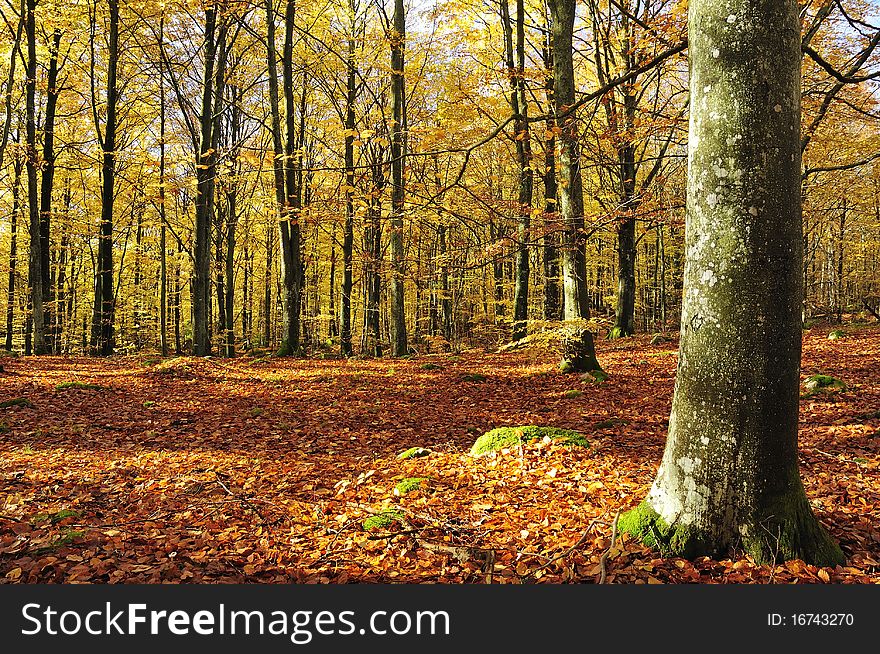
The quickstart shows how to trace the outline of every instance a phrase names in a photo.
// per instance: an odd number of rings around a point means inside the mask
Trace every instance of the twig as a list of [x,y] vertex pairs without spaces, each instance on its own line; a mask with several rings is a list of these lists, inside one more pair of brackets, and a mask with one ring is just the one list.
[[592,521],[584,531],[578,541],[566,550],[550,559],[540,566],[531,570],[524,574],[518,576],[523,579],[533,575],[539,571],[544,569],[561,559],[566,558],[585,543],[594,526],[601,521],[597,518]]
[[615,547],[618,533],[618,522],[620,515],[620,510],[618,510],[615,516],[612,526],[612,541],[610,547],[603,554],[600,560],[600,577],[598,583],[603,585],[606,581],[606,565],[607,559],[612,549]]

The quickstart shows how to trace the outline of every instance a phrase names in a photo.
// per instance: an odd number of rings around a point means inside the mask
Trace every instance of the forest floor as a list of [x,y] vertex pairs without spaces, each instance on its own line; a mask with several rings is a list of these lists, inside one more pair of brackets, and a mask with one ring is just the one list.
[[[803,377],[822,372],[844,380],[848,388],[801,399],[800,467],[814,510],[844,549],[847,566],[818,568],[796,561],[775,566],[757,565],[745,556],[724,560],[667,558],[625,537],[612,544],[614,515],[639,503],[652,482],[664,445],[677,356],[676,342],[650,346],[646,337],[599,343],[599,358],[611,377],[601,384],[558,372],[552,351],[425,355],[408,360],[178,359],[5,358],[0,376],[0,401],[26,397],[29,403],[0,409],[0,582],[294,582],[317,583],[374,582],[509,583],[588,582],[627,583],[835,582],[880,584],[880,327],[845,327],[846,337],[830,342],[828,326],[805,331]],[[561,446],[541,441],[475,459],[467,452],[477,437],[493,427],[531,424],[564,427],[584,432],[590,447]],[[397,518],[383,528],[365,531],[363,519],[393,509]],[[410,477],[430,478],[420,490],[399,495],[395,484]],[[416,445],[432,451],[425,457],[401,460],[396,455]]]

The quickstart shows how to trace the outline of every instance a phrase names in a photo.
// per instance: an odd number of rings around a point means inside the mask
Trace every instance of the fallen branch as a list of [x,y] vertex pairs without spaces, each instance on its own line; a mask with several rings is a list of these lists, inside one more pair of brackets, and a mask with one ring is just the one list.
[[618,510],[615,516],[612,526],[612,540],[611,544],[606,552],[605,551],[600,559],[600,577],[598,583],[603,585],[606,581],[606,565],[608,557],[612,549],[615,547],[618,533],[618,523],[620,515],[620,510]]

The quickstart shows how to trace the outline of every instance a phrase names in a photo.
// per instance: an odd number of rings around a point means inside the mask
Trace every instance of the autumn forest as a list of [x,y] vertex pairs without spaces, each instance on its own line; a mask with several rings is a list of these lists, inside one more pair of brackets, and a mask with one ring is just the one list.
[[0,583],[236,582],[647,583],[880,583],[880,88],[880,7],[872,0],[74,0],[4,0],[0,5],[0,305]]

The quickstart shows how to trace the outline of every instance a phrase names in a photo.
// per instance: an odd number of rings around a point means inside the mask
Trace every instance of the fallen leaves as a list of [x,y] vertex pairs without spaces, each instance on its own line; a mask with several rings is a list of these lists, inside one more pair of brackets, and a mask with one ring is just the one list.
[[[614,514],[635,505],[647,492],[663,450],[676,363],[675,343],[648,344],[648,337],[600,344],[600,358],[611,377],[601,386],[558,373],[554,353],[517,350],[495,355],[471,350],[457,357],[441,354],[410,361],[205,360],[177,358],[145,365],[145,358],[93,359],[15,359],[15,374],[0,379],[0,398],[25,398],[0,410],[0,577],[0,583],[67,582],[191,582],[344,583],[351,582],[532,583],[597,582],[604,568],[606,583],[880,583],[880,492],[878,439],[880,390],[875,380],[880,331],[852,330],[845,342],[830,343],[819,335],[806,334],[803,378],[823,372],[848,380],[846,391],[802,399],[801,460],[805,485],[818,516],[840,542],[848,558],[846,567],[818,568],[797,562],[762,567],[747,559],[667,559],[621,535],[611,547]],[[477,459],[467,453],[477,436],[495,427],[533,424],[583,432],[590,447],[571,448],[543,438]],[[399,516],[380,529],[365,531],[363,521],[382,513]],[[430,489],[402,493],[395,486],[411,479],[430,479]],[[73,379],[100,389],[60,393],[54,388]],[[416,447],[419,456],[398,456]]]

